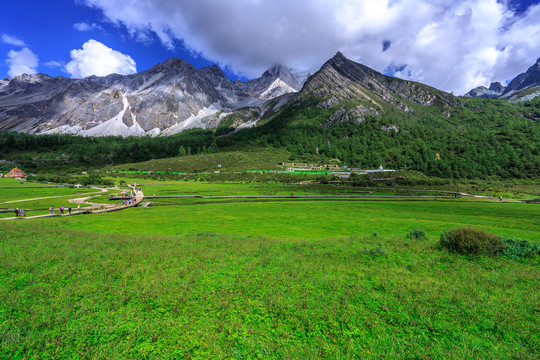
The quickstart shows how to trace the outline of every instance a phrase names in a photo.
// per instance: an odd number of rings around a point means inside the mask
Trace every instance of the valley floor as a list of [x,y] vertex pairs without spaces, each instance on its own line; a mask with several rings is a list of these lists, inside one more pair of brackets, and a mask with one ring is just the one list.
[[[392,199],[334,200],[274,199],[267,201],[192,199],[152,199],[152,206],[98,215],[0,222],[0,358],[222,358],[509,358],[534,359],[540,357],[540,323],[538,315],[540,272],[538,257],[520,260],[450,254],[436,246],[442,230],[471,225],[504,236],[539,241],[540,205],[484,199]],[[209,195],[290,193],[290,187],[270,185],[178,184],[142,186],[146,195],[189,193]],[[412,228],[424,229],[428,239],[416,240],[405,237]],[[336,191],[332,187],[309,188],[310,195]]]

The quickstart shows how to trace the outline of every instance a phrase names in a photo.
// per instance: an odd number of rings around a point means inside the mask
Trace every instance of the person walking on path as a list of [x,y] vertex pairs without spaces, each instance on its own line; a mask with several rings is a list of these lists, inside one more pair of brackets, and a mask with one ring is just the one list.
[[71,214],[71,207],[68,208],[68,213]]
[[49,208],[50,214],[54,214],[53,206],[52,206]]
[[24,217],[22,218],[26,217],[26,210],[24,209],[20,209],[20,216],[18,217]]
[[80,213],[81,208],[79,203],[77,207],[77,208]]
[[501,203],[503,199],[502,195],[501,194],[499,199],[500,201]]
[[14,212],[15,212],[15,217],[17,217],[17,219],[20,215],[19,209],[17,207]]
[[65,208],[66,207],[62,206],[60,208],[60,214],[63,215],[64,213],[63,212]]

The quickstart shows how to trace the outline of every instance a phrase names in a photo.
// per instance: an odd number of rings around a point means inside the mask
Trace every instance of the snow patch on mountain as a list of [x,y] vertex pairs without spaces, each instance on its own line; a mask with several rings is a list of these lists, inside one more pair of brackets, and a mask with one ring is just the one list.
[[124,137],[131,136],[141,136],[145,134],[145,131],[140,126],[136,120],[136,117],[131,113],[133,122],[133,126],[127,126],[122,120],[126,111],[132,112],[126,95],[122,92],[122,97],[124,108],[115,116],[111,119],[90,129],[79,132],[79,135],[86,136],[120,136]]
[[[201,109],[197,114],[193,114],[188,118],[181,122],[176,124],[165,130],[160,135],[171,135],[179,133],[187,129],[198,128],[207,129],[207,124],[202,120],[208,117],[214,115],[222,110],[216,102],[208,107]],[[220,118],[227,115],[223,112],[220,116]]]
[[154,128],[151,130],[147,131],[145,135],[153,137],[159,136],[161,134],[161,130],[158,128]]
[[[190,128],[212,128],[219,125],[220,116],[247,108],[259,108],[261,113],[269,109],[268,102],[286,93],[295,93],[301,89],[305,74],[300,79],[288,68],[278,65],[264,72],[260,78],[245,82],[240,80],[230,81],[217,66],[206,67],[198,69],[184,60],[170,59],[145,71],[129,75],[112,74],[104,77],[92,76],[82,79],[71,79],[60,76],[52,78],[44,74],[22,75],[9,79],[0,80],[0,130],[12,130],[31,133],[68,133],[86,136],[104,136],[108,135],[131,136],[149,135],[154,136],[174,134]],[[216,113],[223,110],[223,115]]]
[[295,92],[299,90],[293,88],[279,78],[277,78],[271,83],[265,91],[260,94],[259,98],[264,99],[270,99],[283,94],[288,93]]

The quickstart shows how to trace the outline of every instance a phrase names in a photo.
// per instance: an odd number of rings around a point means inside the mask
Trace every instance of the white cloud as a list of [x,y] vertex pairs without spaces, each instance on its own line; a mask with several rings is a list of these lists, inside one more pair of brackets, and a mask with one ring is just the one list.
[[102,30],[102,27],[99,25],[95,23],[89,24],[90,23],[80,22],[82,23],[77,23],[73,24],[73,26],[75,30],[83,32],[95,30]]
[[64,66],[63,65],[63,64],[57,61],[49,61],[43,64],[45,65],[45,66],[53,68],[60,67]]
[[72,60],[65,66],[65,70],[70,73],[72,77],[79,78],[85,77],[93,75],[100,76],[105,76],[114,73],[126,75],[131,74],[136,72],[136,63],[130,56],[114,50],[95,40],[91,39],[82,45],[82,49],[75,49],[70,52]]
[[6,61],[9,67],[8,74],[11,78],[12,77],[23,74],[34,74],[37,72],[36,69],[38,65],[38,57],[29,49],[25,47],[19,51],[12,50],[8,52],[8,57]]
[[153,33],[169,49],[174,47],[175,40],[181,40],[192,51],[242,74],[255,77],[274,63],[315,70],[338,50],[353,59],[381,71],[389,67],[408,66],[397,75],[426,83],[441,89],[461,94],[478,85],[487,84],[492,80],[504,81],[526,70],[540,55],[540,4],[534,5],[525,13],[513,12],[510,1],[485,0],[290,0],[257,1],[251,0],[209,0],[187,1],[163,0],[83,0],[86,4],[101,9],[107,18],[117,24],[123,24],[134,38],[146,39]]
[[25,45],[24,41],[17,38],[16,37],[5,34],[2,34],[2,42],[11,45],[23,47]]

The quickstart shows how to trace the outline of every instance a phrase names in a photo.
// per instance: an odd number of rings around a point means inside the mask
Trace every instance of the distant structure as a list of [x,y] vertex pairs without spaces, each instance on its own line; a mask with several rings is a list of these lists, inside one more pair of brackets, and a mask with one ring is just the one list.
[[16,167],[17,168],[12,169],[9,173],[5,175],[5,177],[10,178],[25,178],[26,176],[26,174],[21,170]]
[[282,162],[277,165],[287,167],[287,171],[342,171],[342,168],[340,166],[333,164],[321,164],[323,165],[318,164],[296,163],[288,163]]
[[372,170],[365,170],[365,173],[370,173],[387,172],[394,172],[395,170],[388,169],[384,169],[382,165],[380,165],[378,169]]

